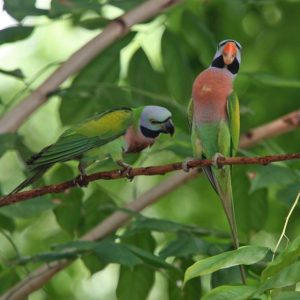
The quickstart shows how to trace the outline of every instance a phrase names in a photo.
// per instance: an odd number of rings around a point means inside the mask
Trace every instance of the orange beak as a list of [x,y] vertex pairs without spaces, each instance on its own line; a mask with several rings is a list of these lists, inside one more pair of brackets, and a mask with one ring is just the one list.
[[238,49],[237,51],[237,47],[234,42],[229,42],[227,43],[226,43],[223,49],[223,53],[222,54],[225,65],[230,65],[233,61],[236,56]]

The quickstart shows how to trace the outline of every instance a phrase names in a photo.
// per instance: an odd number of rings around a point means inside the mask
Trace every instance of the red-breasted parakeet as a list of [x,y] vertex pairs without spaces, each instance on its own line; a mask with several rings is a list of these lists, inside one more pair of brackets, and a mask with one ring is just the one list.
[[123,154],[138,152],[153,144],[158,136],[162,133],[166,133],[173,135],[175,129],[171,120],[172,115],[170,111],[163,107],[157,106],[146,106],[137,108],[118,108],[97,114],[78,125],[74,126],[63,133],[54,144],[47,146],[38,153],[33,155],[26,163],[31,175],[11,192],[10,194],[18,192],[41,177],[50,167],[57,163],[72,160],[78,160],[80,175],[85,176],[85,168],[94,162],[104,160],[110,157],[115,162],[124,168],[130,167],[123,161]]

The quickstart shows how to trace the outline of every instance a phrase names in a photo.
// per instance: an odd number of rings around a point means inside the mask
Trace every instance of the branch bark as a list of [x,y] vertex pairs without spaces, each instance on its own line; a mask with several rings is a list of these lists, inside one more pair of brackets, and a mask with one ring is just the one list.
[[258,143],[264,139],[269,138],[286,133],[300,127],[300,110],[298,110],[290,113],[275,120],[271,122],[255,128],[247,132],[241,136],[240,143],[240,148],[247,148],[252,146]]
[[[105,180],[112,180],[127,177],[132,178],[143,175],[145,176],[160,175],[175,171],[182,170],[183,161],[159,166],[142,167],[131,169],[129,173],[125,174],[119,170],[115,170],[95,173],[85,177],[85,182],[92,182],[100,179]],[[47,194],[52,193],[60,193],[70,188],[80,185],[80,182],[76,179],[57,184],[45,186],[27,191],[21,192],[15,194],[0,198],[0,207],[6,206],[12,204]],[[300,153],[295,153],[291,154],[275,155],[256,157],[230,157],[226,158],[220,157],[217,161],[218,166],[221,167],[227,165],[246,165],[253,164],[266,165],[273,162],[300,159]],[[190,169],[210,166],[214,164],[214,160],[202,159],[196,159],[189,161],[187,165]]]
[[110,23],[101,33],[91,40],[76,52],[55,71],[32,93],[11,110],[4,115],[0,120],[0,133],[15,132],[34,111],[48,100],[48,95],[55,90],[70,76],[77,72],[85,66],[97,55],[117,40],[125,36],[133,25],[147,20],[182,0],[149,0]]

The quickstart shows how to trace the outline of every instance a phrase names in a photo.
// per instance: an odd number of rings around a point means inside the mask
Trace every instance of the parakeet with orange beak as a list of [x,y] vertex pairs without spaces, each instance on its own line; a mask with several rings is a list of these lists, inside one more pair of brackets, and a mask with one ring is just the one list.
[[[192,99],[189,106],[189,119],[191,127],[191,137],[194,156],[197,158],[213,159],[216,163],[219,156],[234,156],[238,148],[240,125],[239,104],[237,96],[234,94],[232,82],[238,72],[241,61],[241,45],[237,42],[233,40],[225,40],[219,43],[217,50],[210,67],[199,74],[193,84],[192,95]],[[228,220],[233,241],[234,247],[238,249],[239,243],[233,205],[233,197],[231,181],[231,166],[225,166],[221,168],[214,166],[203,168],[203,169],[214,189],[220,198]],[[186,170],[186,163],[184,167]]]

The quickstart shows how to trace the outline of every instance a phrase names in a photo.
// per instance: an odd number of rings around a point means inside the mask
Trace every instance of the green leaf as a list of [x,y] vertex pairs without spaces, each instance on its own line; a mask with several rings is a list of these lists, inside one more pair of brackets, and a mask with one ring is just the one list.
[[70,235],[74,235],[77,230],[79,223],[82,204],[83,191],[80,189],[71,189],[65,194],[61,194],[61,195],[56,202],[61,201],[61,203],[54,209],[54,213],[57,221],[62,228],[67,231]]
[[118,106],[126,106],[128,97],[125,91],[121,90],[117,84],[119,80],[120,70],[120,50],[124,47],[133,39],[134,34],[129,34],[127,37],[117,42],[95,58],[77,75],[69,89],[61,93],[62,99],[59,111],[63,124],[66,125],[75,124],[82,121],[86,118],[91,116],[97,112],[101,112],[107,109]]
[[275,296],[273,300],[299,300],[300,298],[300,293],[299,291],[297,292],[281,292],[279,295]]
[[249,194],[248,192],[250,188],[250,181],[247,175],[249,169],[244,166],[234,166],[232,169],[232,184],[233,194],[235,202],[235,209],[237,221],[238,226],[239,230],[244,231],[248,235],[252,234],[254,230],[255,231],[259,231],[264,227],[267,220],[269,210],[268,203],[268,192],[266,188],[262,188],[253,192]]
[[261,286],[257,292],[257,294],[265,292],[266,290],[270,290],[270,289],[287,287],[295,284],[299,282],[300,280],[300,261],[297,262],[292,264],[280,270],[280,272],[271,277],[268,278]]
[[136,255],[126,246],[125,245],[112,242],[101,242],[100,244],[95,247],[94,252],[98,257],[102,263],[119,263],[119,264],[131,267],[143,263],[142,259],[140,258]]
[[9,70],[0,69],[0,73],[2,73],[2,74],[14,77],[18,79],[24,79],[25,77],[25,76],[22,71],[22,70],[18,68],[19,69]]
[[48,196],[44,196],[40,197],[34,198],[27,201],[20,202],[9,206],[3,207],[1,207],[1,214],[7,216],[7,217],[18,218],[30,218],[38,215],[45,211],[50,210],[55,206],[54,202],[52,202],[51,198]]
[[4,229],[9,231],[11,232],[15,230],[16,226],[14,219],[1,214],[1,209],[0,211],[0,229]]
[[193,254],[202,254],[207,253],[209,246],[210,245],[198,237],[192,234],[183,232],[179,232],[178,235],[177,239],[172,241],[164,248],[160,251],[159,255],[164,258],[171,257],[171,256],[180,257],[186,257]]
[[76,23],[76,25],[82,27],[86,29],[93,30],[97,29],[102,28],[108,24],[109,22],[109,20],[102,17],[92,17],[90,18],[86,18],[88,19],[81,20]]
[[[182,285],[182,273],[174,269],[169,269],[165,271],[167,275],[168,283],[168,294],[170,300],[191,300],[198,299],[201,294],[202,288],[201,281],[200,277],[194,278],[186,283],[184,287]],[[180,266],[181,270],[189,266],[194,261],[191,259],[177,259],[173,262],[178,266]]]
[[182,17],[182,24],[181,28],[182,32],[182,38],[186,40],[187,42],[194,50],[199,56],[199,58],[203,66],[207,67],[210,65],[215,52],[217,43],[213,37],[212,33],[210,32],[205,23],[202,22],[200,18],[193,14],[185,10]]
[[267,267],[262,271],[261,278],[262,282],[265,282],[269,277],[273,276],[278,273],[283,269],[288,266],[297,261],[300,256],[300,237],[298,237],[284,250],[279,254],[273,262],[269,263]]
[[184,282],[186,282],[194,277],[201,276],[212,273],[220,269],[228,268],[233,266],[240,265],[248,265],[253,264],[263,259],[269,250],[269,249],[265,247],[253,246],[245,246],[235,250],[226,252],[207,258],[198,261],[187,269],[185,273]]
[[162,52],[163,64],[167,78],[167,82],[168,88],[171,94],[175,99],[181,103],[186,103],[190,100],[193,80],[193,76],[190,65],[184,52],[182,51],[180,43],[180,37],[179,37],[167,30],[166,30],[162,37]]
[[0,270],[0,283],[1,281],[0,288],[0,293],[1,295],[11,287],[15,284],[20,281],[19,275],[17,273],[13,268],[7,268]]
[[34,27],[30,26],[25,26],[17,25],[19,26],[10,27],[0,30],[0,45],[2,44],[15,42],[16,41],[25,39],[31,35],[34,29]]
[[291,169],[290,168],[276,165],[269,165],[257,169],[256,175],[254,179],[253,180],[252,179],[250,192],[252,192],[262,188],[273,186],[283,186],[287,184],[289,184],[299,179],[296,173]]
[[[133,90],[134,97],[138,98],[140,104],[147,104],[154,103],[158,104],[155,98],[155,94],[159,95],[166,94],[165,84],[165,80],[164,76],[160,73],[154,70],[148,58],[142,48],[139,48],[134,54],[129,63],[128,72],[128,80],[130,84],[134,89]],[[136,88],[146,93],[136,93],[135,90]],[[142,75],[140,74],[142,69]]]
[[252,286],[240,285],[242,286],[235,286],[229,285],[227,286],[220,286],[212,290],[201,299],[206,300],[244,300],[250,298],[253,293],[258,289]]
[[98,189],[94,192],[85,200],[81,209],[81,214],[79,227],[79,231],[80,235],[82,235],[92,228],[94,227],[111,214],[117,207],[115,203],[111,197],[103,190]]
[[154,283],[155,275],[153,270],[144,266],[137,266],[133,268],[126,267],[121,265],[118,283],[116,293],[118,300],[141,300],[146,299]]
[[172,221],[155,218],[138,218],[137,220],[132,223],[130,229],[133,230],[148,230],[162,232],[178,232],[179,230],[183,230],[187,227],[183,225]]
[[0,134],[0,157],[8,150],[13,149],[17,138],[17,135],[13,133],[7,133],[3,134]]
[[19,21],[23,19],[28,16],[35,16],[46,15],[48,14],[48,10],[39,9],[35,7],[35,0],[11,0],[7,1],[4,1],[4,9],[14,18]]

